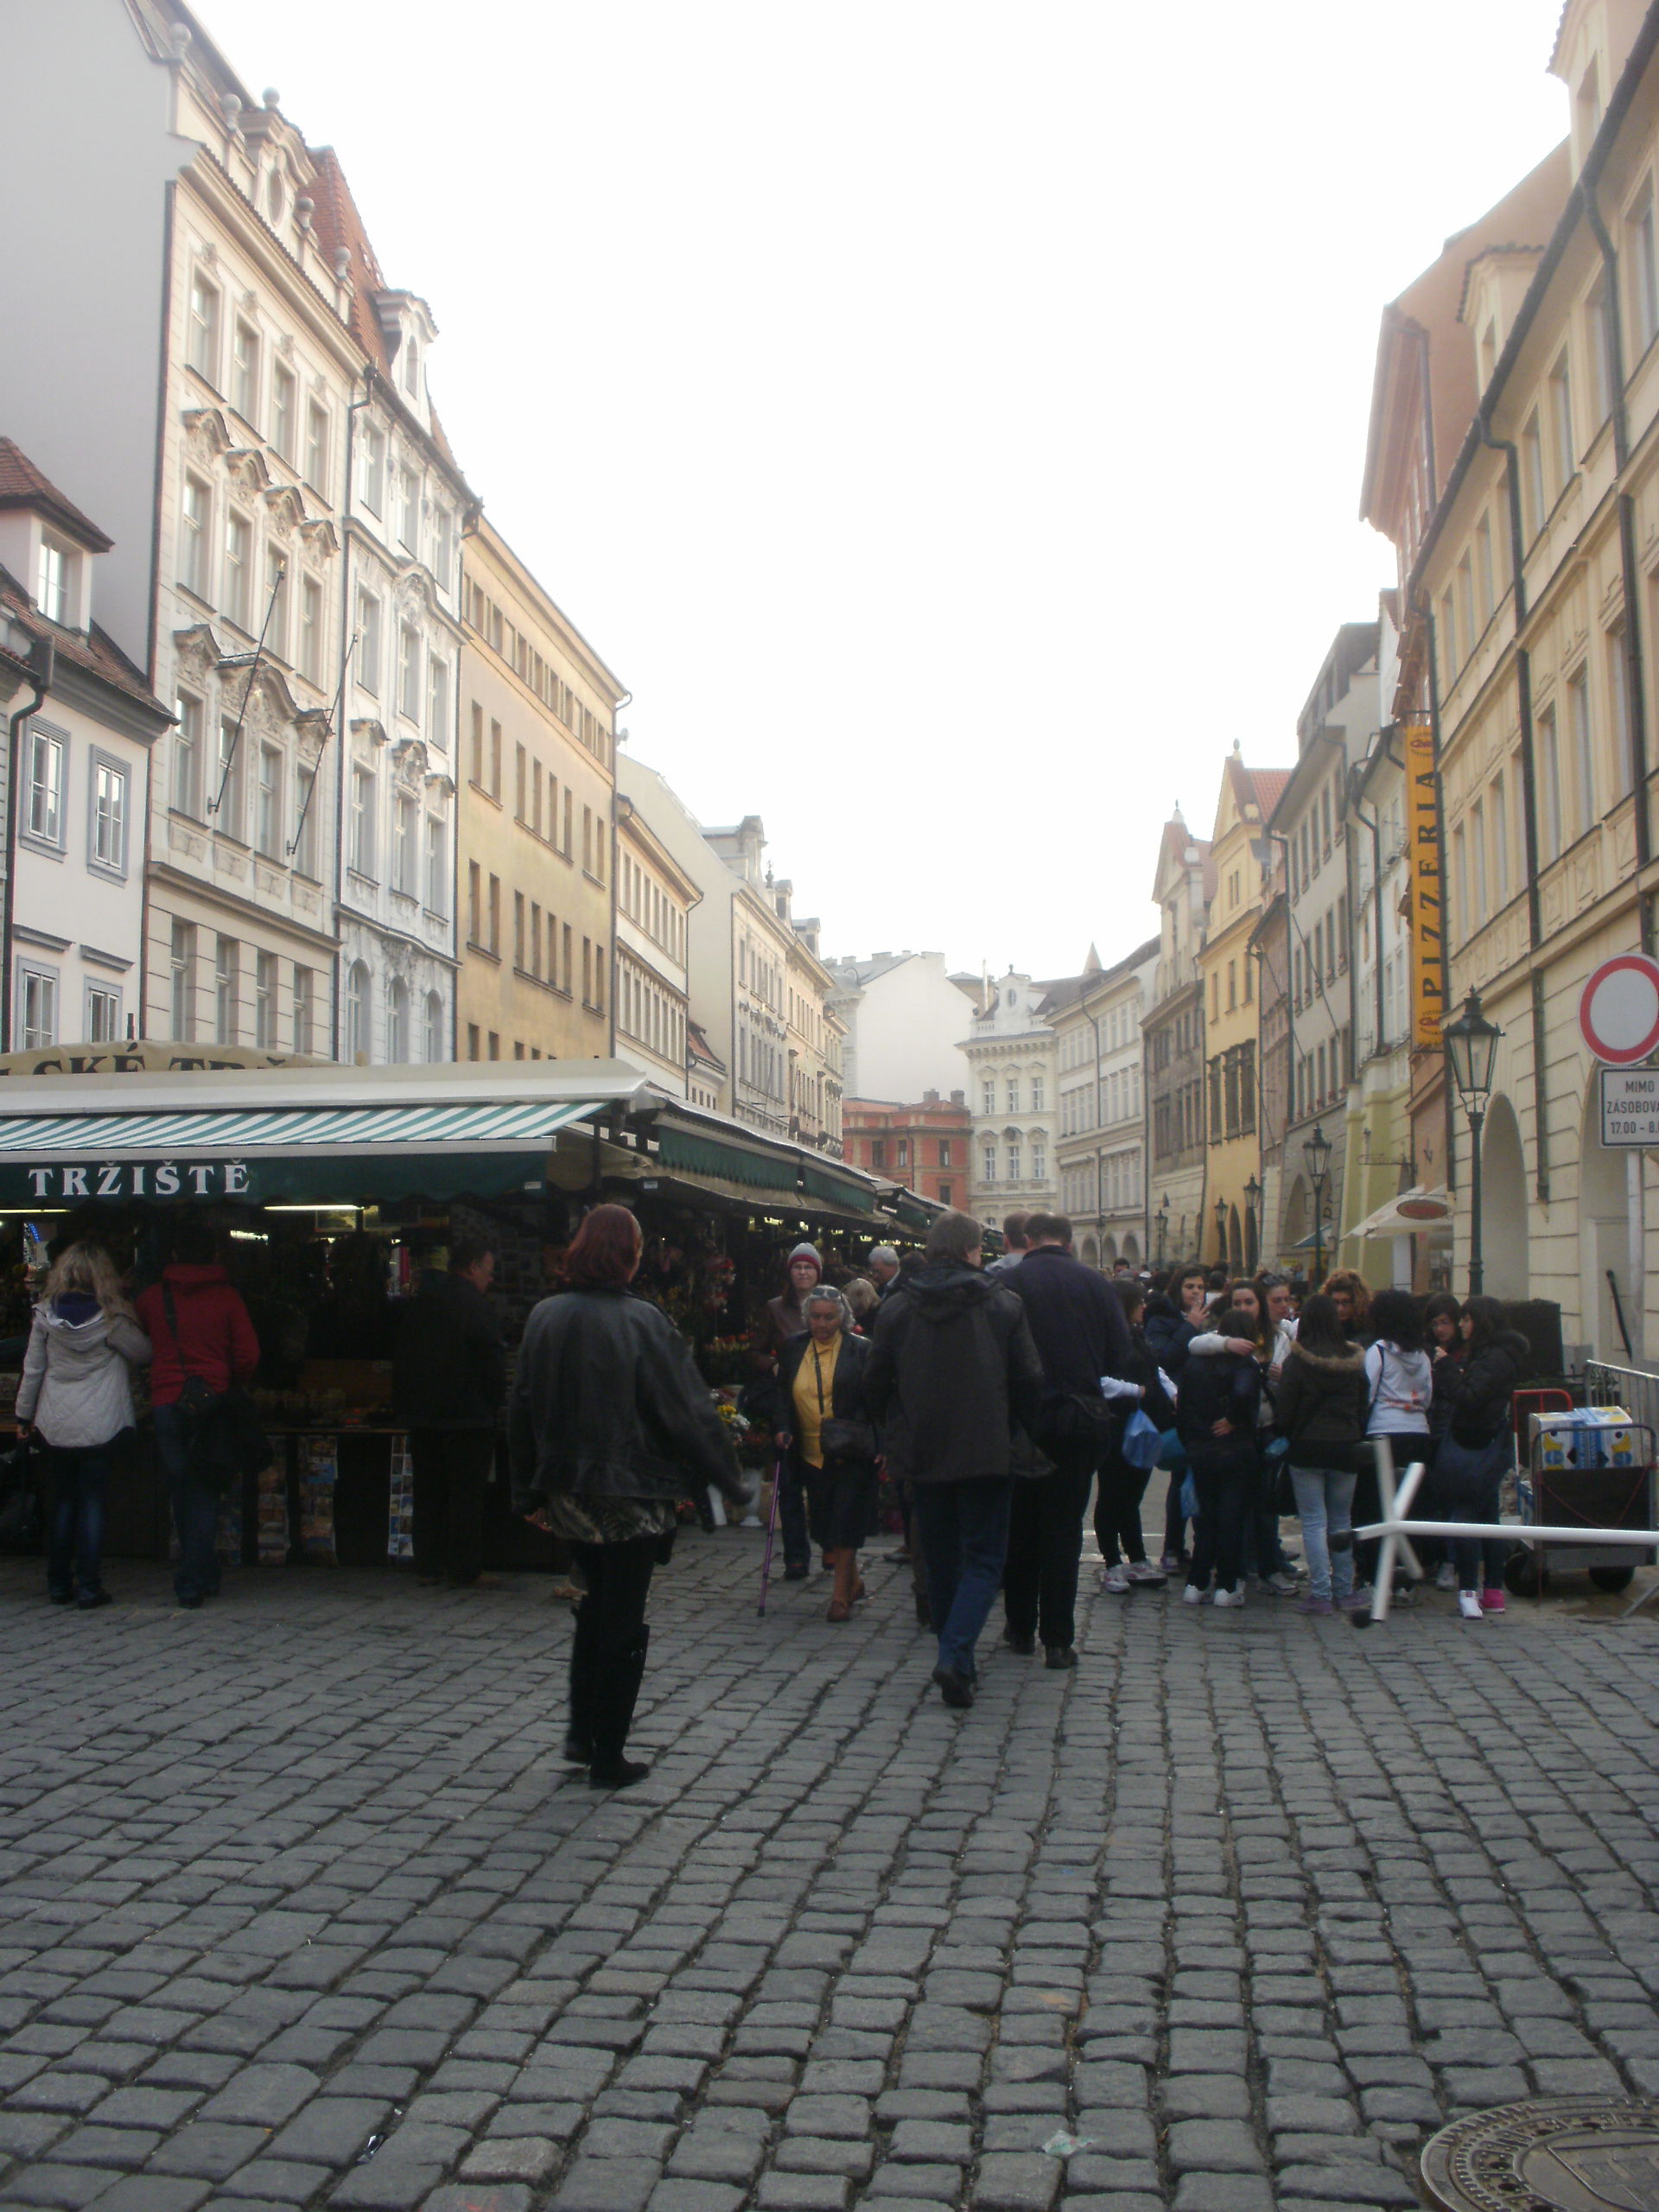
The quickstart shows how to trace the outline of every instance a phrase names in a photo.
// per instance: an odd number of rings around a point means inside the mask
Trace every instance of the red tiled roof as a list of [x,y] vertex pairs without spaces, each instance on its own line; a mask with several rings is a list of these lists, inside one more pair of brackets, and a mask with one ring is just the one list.
[[1294,771],[1287,769],[1246,771],[1254,785],[1255,799],[1264,822],[1271,816],[1291,779]]
[[141,671],[95,623],[87,632],[62,627],[42,614],[22,585],[3,569],[0,567],[0,607],[22,628],[37,639],[51,640],[58,660],[68,662],[154,713],[165,724],[175,719],[146,685]]
[[11,439],[0,436],[0,510],[40,510],[87,550],[101,552],[110,550],[113,543],[32,463]]

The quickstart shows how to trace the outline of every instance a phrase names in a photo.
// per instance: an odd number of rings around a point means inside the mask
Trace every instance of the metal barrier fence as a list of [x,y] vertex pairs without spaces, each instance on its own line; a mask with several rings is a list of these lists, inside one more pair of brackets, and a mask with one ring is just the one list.
[[1586,1363],[1586,1403],[1591,1406],[1619,1406],[1630,1414],[1634,1422],[1644,1424],[1659,1434],[1659,1374],[1597,1362]]

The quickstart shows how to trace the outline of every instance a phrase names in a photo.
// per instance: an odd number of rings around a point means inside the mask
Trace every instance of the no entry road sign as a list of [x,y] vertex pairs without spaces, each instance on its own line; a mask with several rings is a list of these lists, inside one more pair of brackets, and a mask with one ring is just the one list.
[[1645,1058],[1659,1046],[1659,963],[1642,953],[1626,953],[1605,961],[1586,982],[1580,1001],[1579,1019],[1582,1035],[1597,1059],[1613,1066],[1629,1066]]

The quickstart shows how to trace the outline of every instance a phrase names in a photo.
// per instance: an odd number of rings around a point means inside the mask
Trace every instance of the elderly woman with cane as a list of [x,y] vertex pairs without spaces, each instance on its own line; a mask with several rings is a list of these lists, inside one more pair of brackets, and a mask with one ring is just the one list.
[[843,1623],[866,1591],[858,1573],[857,1552],[869,1532],[875,1510],[878,1478],[877,1437],[864,1389],[870,1344],[853,1332],[851,1311],[842,1292],[826,1286],[810,1292],[804,1305],[808,1333],[790,1339],[779,1351],[778,1446],[805,1488],[810,1531],[836,1579],[826,1618]]

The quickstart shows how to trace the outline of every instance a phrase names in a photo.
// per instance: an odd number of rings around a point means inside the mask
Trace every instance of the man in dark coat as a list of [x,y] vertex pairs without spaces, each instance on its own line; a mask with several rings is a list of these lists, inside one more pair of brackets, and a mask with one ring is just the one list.
[[1039,1212],[1027,1224],[1028,1249],[1007,1281],[1022,1302],[1043,1368],[1043,1398],[1036,1428],[1037,1441],[1053,1463],[1052,1471],[1016,1486],[1004,1584],[1007,1643],[1021,1655],[1033,1651],[1039,1630],[1049,1669],[1075,1668],[1075,1609],[1084,1521],[1096,1469],[1114,1442],[1114,1418],[1100,1391],[1100,1378],[1127,1376],[1133,1349],[1122,1305],[1101,1274],[1072,1256],[1071,1222],[1062,1216]]
[[462,1237],[452,1249],[448,1274],[433,1278],[416,1299],[404,1319],[393,1365],[394,1414],[409,1429],[413,1489],[412,1540],[416,1580],[463,1588],[478,1583],[481,1568],[483,1492],[493,1471],[498,1423],[506,1393],[505,1362],[499,1324],[486,1298],[495,1269],[495,1254],[485,1240]]
[[1041,1367],[1020,1300],[982,1272],[982,1234],[977,1221],[953,1211],[938,1217],[929,1232],[925,1267],[890,1294],[879,1310],[866,1377],[866,1396],[882,1429],[889,1470],[912,1484],[939,1648],[934,1675],[948,1706],[971,1707],[976,1669],[975,1647],[1001,1580],[1006,1554],[1014,1465],[1014,1428],[1034,1417],[1040,1398]]

